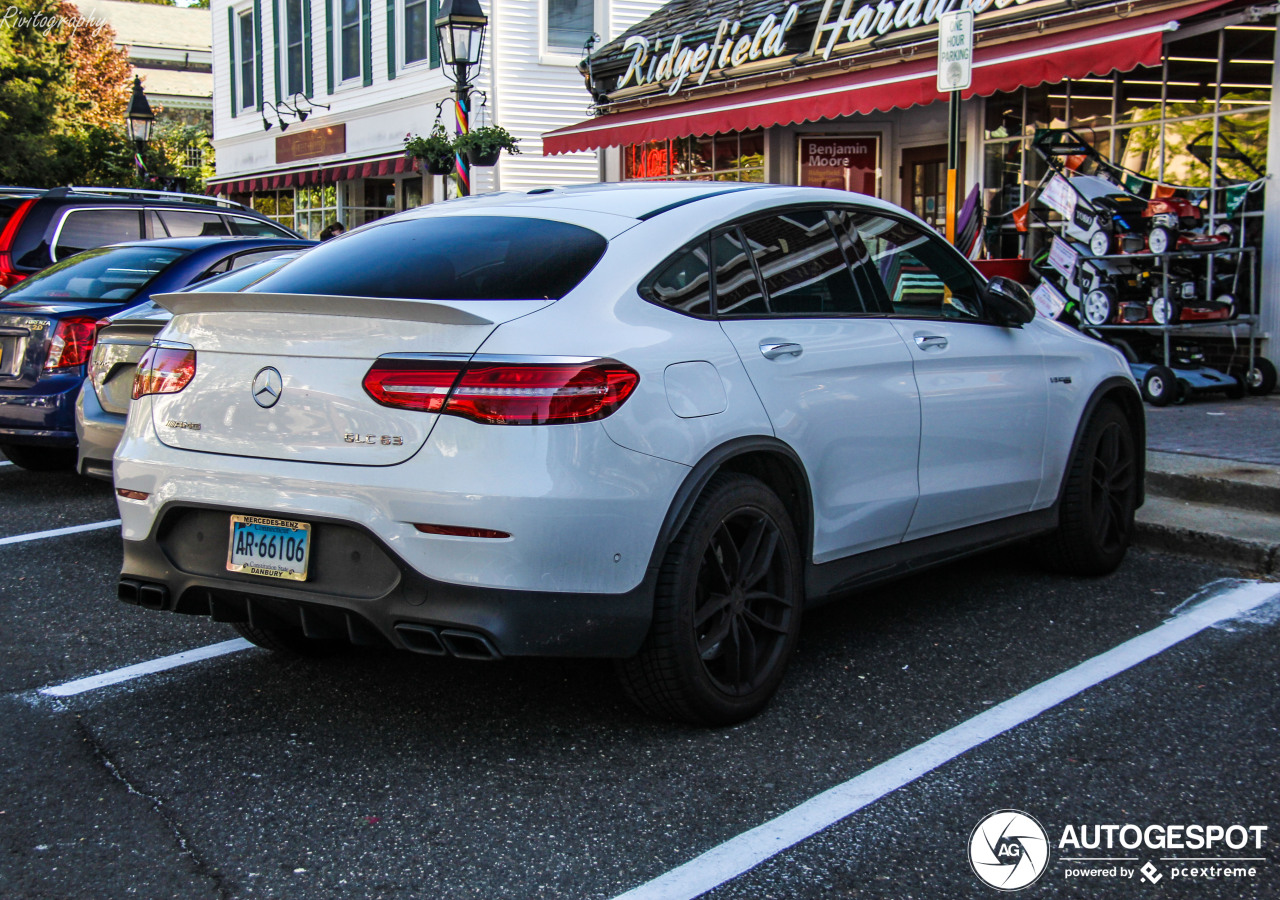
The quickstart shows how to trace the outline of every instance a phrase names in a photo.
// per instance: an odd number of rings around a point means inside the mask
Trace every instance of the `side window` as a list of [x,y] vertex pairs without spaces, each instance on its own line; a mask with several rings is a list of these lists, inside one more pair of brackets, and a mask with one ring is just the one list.
[[708,244],[705,239],[696,246],[682,253],[661,269],[646,287],[645,293],[651,301],[670,308],[695,315],[709,315],[711,311],[710,296],[710,267],[708,257]]
[[546,46],[549,51],[575,55],[580,55],[587,40],[595,30],[595,0],[546,0]]
[[853,214],[853,221],[869,257],[865,265],[882,285],[894,315],[906,317],[923,317],[976,320],[981,318],[980,289],[978,283],[956,252],[946,245],[937,235],[909,223],[877,214],[859,212]]
[[73,210],[66,215],[57,234],[54,256],[55,261],[85,250],[123,241],[138,240],[142,238],[142,220],[141,211],[137,209],[107,209]]
[[231,234],[221,216],[211,213],[188,211],[165,210],[160,213],[170,235],[174,237],[201,236],[225,236]]
[[748,249],[739,231],[735,229],[714,237],[712,243],[715,277],[714,284],[717,314],[725,316],[758,316],[767,314],[768,310]]
[[147,212],[149,237],[153,239],[170,236],[161,219],[157,211],[153,210]]
[[234,232],[241,236],[264,237],[293,237],[290,233],[283,228],[270,222],[237,216],[229,217]]
[[846,261],[824,212],[816,210],[790,212],[746,223],[741,229],[753,251],[764,283],[770,313],[783,316],[831,315],[867,312],[856,290]]

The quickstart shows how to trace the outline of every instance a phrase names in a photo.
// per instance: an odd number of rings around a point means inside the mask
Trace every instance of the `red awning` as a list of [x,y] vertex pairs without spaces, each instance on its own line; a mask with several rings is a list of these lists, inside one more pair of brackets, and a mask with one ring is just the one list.
[[396,156],[326,167],[317,167],[255,177],[207,183],[205,193],[225,195],[335,183],[339,181],[363,177],[385,176],[418,170],[416,161],[401,154]]
[[[543,153],[548,155],[686,136],[723,133],[822,120],[927,104],[946,98],[936,90],[936,57],[902,62],[859,71],[669,105],[601,116],[543,134]],[[1177,18],[1185,18],[1223,5],[1230,0],[1211,0],[1154,14],[1132,16],[1056,34],[975,49],[972,87],[961,95],[966,98],[1042,84],[1160,64],[1163,38]]]

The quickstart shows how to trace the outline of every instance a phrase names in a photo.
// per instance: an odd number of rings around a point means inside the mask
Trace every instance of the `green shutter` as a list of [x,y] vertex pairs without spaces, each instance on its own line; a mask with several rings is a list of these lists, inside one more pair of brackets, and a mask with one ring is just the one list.
[[362,0],[362,32],[363,44],[362,73],[362,82],[364,86],[370,86],[373,81],[371,19],[372,0]]
[[230,67],[229,71],[230,91],[230,114],[232,118],[236,118],[238,111],[238,105],[236,71],[237,62],[236,57],[236,35],[234,10],[228,7],[228,30]]
[[429,0],[429,28],[428,32],[429,54],[429,68],[438,68],[441,62],[435,21],[439,12],[439,0]]
[[274,75],[275,89],[275,101],[277,105],[281,103],[282,97],[281,71],[280,58],[280,31],[279,0],[272,0],[272,17],[273,39],[271,43],[273,48]]
[[263,53],[262,30],[261,0],[254,0],[254,6],[253,21],[256,63],[255,67],[256,87],[256,103],[258,111],[262,112],[264,99],[263,92]]
[[334,5],[334,0],[324,0],[325,4],[326,39],[326,59],[327,91],[329,95],[333,94],[335,86],[334,73],[333,11]]
[[309,100],[313,95],[313,64],[311,8],[311,0],[303,0],[303,32],[304,54],[304,94]]
[[396,0],[387,0],[386,8],[387,20],[387,64],[388,80],[394,80],[396,73],[397,50],[396,43],[396,21],[395,8]]

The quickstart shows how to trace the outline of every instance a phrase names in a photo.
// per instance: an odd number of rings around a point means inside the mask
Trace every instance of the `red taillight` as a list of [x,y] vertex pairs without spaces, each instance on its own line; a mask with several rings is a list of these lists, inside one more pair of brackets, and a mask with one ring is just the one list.
[[365,390],[381,405],[461,416],[481,423],[513,425],[556,424],[599,420],[609,415],[627,399],[639,381],[639,375],[629,367],[612,359],[581,362],[492,362],[477,360],[463,364],[388,359],[377,361],[364,378]]
[[136,400],[145,395],[175,393],[184,389],[194,376],[196,369],[196,351],[191,348],[163,348],[153,347],[148,349],[137,365],[131,397]]
[[26,200],[12,213],[4,227],[0,232],[0,290],[6,289],[18,283],[27,277],[27,273],[15,271],[12,265],[12,245],[19,227],[28,212],[34,204],[36,200]]
[[49,370],[80,366],[88,362],[91,356],[100,324],[99,320],[88,317],[67,317],[58,322],[51,338],[44,369]]
[[440,411],[462,367],[463,363],[426,362],[388,359],[377,361],[363,379],[364,388],[376,402],[385,406],[433,412]]

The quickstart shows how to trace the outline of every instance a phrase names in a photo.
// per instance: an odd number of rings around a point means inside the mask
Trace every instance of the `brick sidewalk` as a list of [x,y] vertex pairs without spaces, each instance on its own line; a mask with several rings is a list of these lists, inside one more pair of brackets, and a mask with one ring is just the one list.
[[1249,397],[1235,401],[1213,395],[1191,399],[1182,404],[1159,408],[1146,405],[1149,450],[1178,453],[1280,466],[1280,392],[1264,397]]

